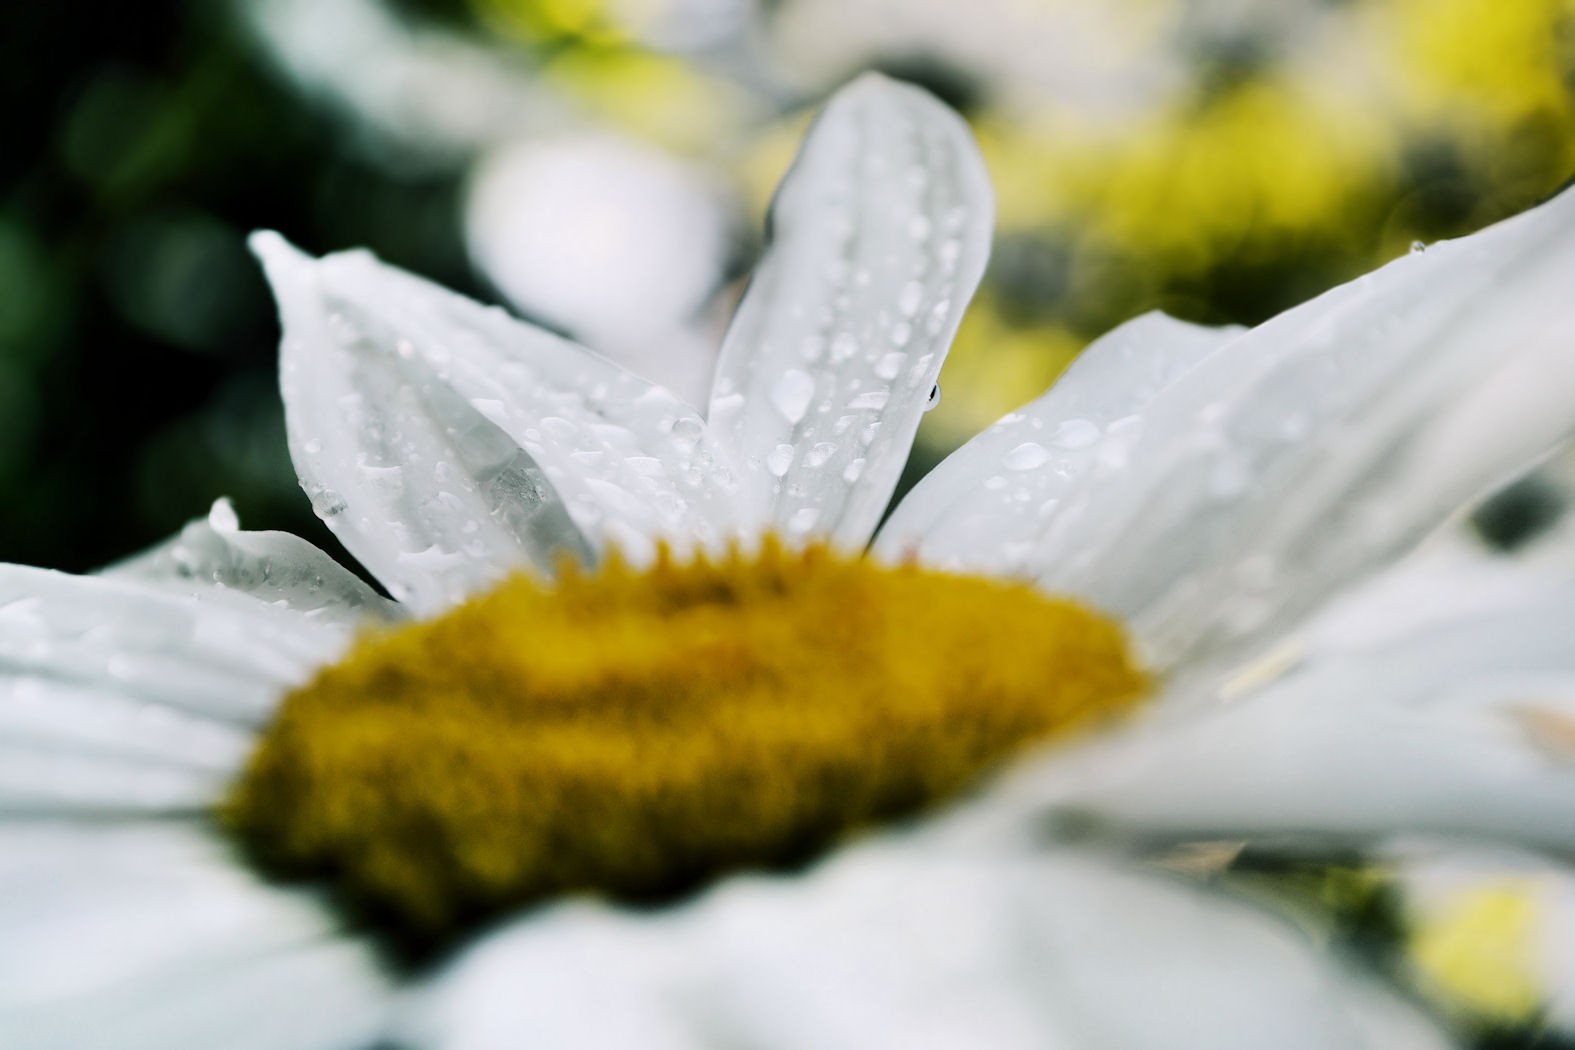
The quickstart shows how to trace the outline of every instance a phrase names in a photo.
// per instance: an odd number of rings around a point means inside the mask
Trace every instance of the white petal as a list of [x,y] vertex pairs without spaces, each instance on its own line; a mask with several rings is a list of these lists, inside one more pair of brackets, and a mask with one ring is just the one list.
[[24,566],[0,565],[0,677],[35,677],[155,703],[225,721],[254,725],[268,717],[279,695],[340,654],[347,639],[344,630],[316,622],[290,610],[258,602],[242,594],[207,589],[195,594],[180,594],[158,585],[114,577],[82,577]]
[[752,499],[788,534],[823,533],[848,546],[863,546],[888,502],[961,314],[978,283],[988,252],[994,205],[988,180],[970,132],[955,114],[923,92],[870,75],[837,93],[814,125],[770,212],[771,243],[727,334],[712,395],[710,421],[742,458]]
[[1575,849],[1575,650],[1568,631],[1575,620],[1575,583],[1528,582],[1519,590],[1483,591],[1486,610],[1461,614],[1426,610],[1410,631],[1391,630],[1382,641],[1364,645],[1334,644],[1341,633],[1312,631],[1315,647],[1290,672],[1236,700],[1200,707],[1183,701],[1132,731],[1110,737],[1075,754],[1054,756],[1006,789],[1025,812],[1093,818],[1097,826],[1169,837],[1299,836],[1297,841],[1361,842],[1389,834],[1437,834],[1513,842],[1562,850]]
[[1415,253],[1248,332],[1172,385],[1145,411],[1145,429],[1121,468],[1092,471],[1055,521],[1037,555],[1046,587],[1080,595],[1128,619],[1162,668],[1284,628],[1340,586],[1412,545],[1459,506],[1521,469],[1575,428],[1575,310],[1567,293],[1575,266],[1575,192],[1471,237]]
[[212,588],[237,591],[297,611],[312,619],[352,628],[370,618],[385,619],[400,615],[397,607],[309,542],[287,533],[272,531],[242,531],[227,500],[219,500],[205,519],[191,521],[176,537],[144,553],[108,568],[106,574],[171,585],[177,589]]
[[858,1050],[878,1046],[918,1050],[1144,1048],[1430,1048],[1448,1045],[1424,1020],[1317,955],[1298,934],[1261,914],[1163,877],[1122,870],[1100,858],[1072,854],[983,858],[929,853],[912,844],[863,846],[799,878],[733,880],[690,906],[650,916],[581,904],[526,919],[483,942],[437,979],[404,1033],[412,1046],[465,1050],[506,1050],[530,1032],[544,1047],[683,1050],[747,1046],[763,1050]]
[[227,847],[200,830],[174,823],[85,825],[33,822],[0,827],[0,1045],[25,1050],[112,1046],[120,1050],[204,1050],[218,1046],[262,1050],[351,1050],[371,1042],[380,1024],[390,990],[368,949],[341,940],[327,915],[306,897],[264,887],[235,865]]
[[[0,672],[0,752],[34,751],[39,757],[59,752],[80,757],[99,756],[130,762],[147,762],[224,776],[234,773],[254,743],[253,735],[243,728],[99,688],[89,688],[37,675],[14,675]],[[0,781],[16,781],[15,768],[9,761],[0,766]]]
[[1153,311],[1124,324],[1090,345],[1048,392],[979,434],[924,477],[897,507],[876,540],[876,555],[895,561],[911,557],[941,568],[999,575],[1015,574],[1031,568],[1036,541],[1077,479],[1096,461],[1114,470],[1143,431],[1143,409],[1161,390],[1243,330],[1235,327],[1211,328],[1192,325]]
[[667,390],[647,382],[582,347],[380,263],[364,253],[351,253],[324,260],[325,280],[349,302],[383,307],[383,321],[410,338],[416,357],[436,379],[462,397],[517,442],[537,461],[584,533],[594,541],[614,541],[629,549],[639,537],[663,537],[682,547],[699,540],[711,544],[737,533],[737,483],[698,415]]
[[[717,541],[734,532],[734,483],[698,416],[667,392],[564,340],[354,252],[312,262],[270,235],[255,239],[281,292],[287,333],[284,350],[286,404],[292,421],[292,452],[310,490],[326,484],[335,494],[326,521],[396,594],[427,612],[461,598],[514,564],[549,568],[555,549],[587,554],[586,544],[616,543],[635,559],[650,555],[654,539]],[[359,420],[353,415],[374,403],[383,414],[400,405],[398,420]]]
[[275,235],[258,234],[251,243],[264,262],[280,305],[284,337],[281,347],[281,383],[292,459],[317,513],[341,541],[399,599],[421,613],[437,612],[517,567],[549,568],[555,549],[586,556],[584,543],[539,467],[474,406],[446,386],[431,379],[415,361],[415,349],[381,317],[393,305],[387,301],[353,304],[327,285],[322,265],[296,252]]

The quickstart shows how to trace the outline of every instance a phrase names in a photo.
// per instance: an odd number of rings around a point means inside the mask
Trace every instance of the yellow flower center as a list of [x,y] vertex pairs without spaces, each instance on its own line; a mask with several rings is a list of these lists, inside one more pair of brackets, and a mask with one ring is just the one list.
[[367,634],[343,660],[288,697],[219,815],[262,869],[283,878],[325,878],[355,911],[419,952],[439,948],[470,926],[563,893],[588,893],[640,904],[672,899],[728,871],[799,865],[861,828],[910,815],[967,787],[985,770],[1034,743],[1130,710],[1147,686],[1116,624],[1070,601],[1050,599],[1024,585],[882,565],[817,548],[791,553],[768,541],[759,553],[632,570],[615,559],[592,576],[570,571],[551,585],[519,575],[433,621]]

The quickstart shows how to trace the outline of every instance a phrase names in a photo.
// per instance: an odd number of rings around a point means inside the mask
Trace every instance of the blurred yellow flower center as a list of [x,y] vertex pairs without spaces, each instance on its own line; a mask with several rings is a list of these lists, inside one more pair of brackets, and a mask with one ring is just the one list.
[[1026,586],[873,563],[816,549],[790,553],[768,541],[761,553],[632,570],[615,560],[592,576],[570,571],[552,586],[520,576],[430,622],[369,634],[339,663],[287,698],[220,815],[261,868],[281,877],[326,879],[353,909],[420,949],[439,947],[468,926],[558,895],[579,892],[639,903],[669,900],[731,870],[799,865],[860,828],[910,815],[963,789],[993,765],[1034,743],[1129,711],[1146,690],[1118,626],[1071,601],[1049,599]]

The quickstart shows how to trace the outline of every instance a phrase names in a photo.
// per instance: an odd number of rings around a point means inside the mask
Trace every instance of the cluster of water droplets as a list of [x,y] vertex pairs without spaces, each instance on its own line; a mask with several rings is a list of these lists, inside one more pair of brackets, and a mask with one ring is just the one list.
[[737,487],[701,420],[673,396],[560,339],[365,258],[337,257],[304,266],[319,286],[287,304],[283,383],[297,468],[320,516],[400,599],[439,609],[522,564],[548,570],[561,549],[589,561],[594,545],[613,543],[635,560],[654,554],[654,539],[720,544]]
[[[794,535],[820,530],[862,539],[879,515],[900,470],[920,415],[939,399],[936,377],[959,312],[978,275],[964,268],[965,239],[976,236],[984,218],[958,176],[958,141],[913,111],[855,113],[807,145],[798,176],[815,191],[781,193],[772,225],[778,233],[750,293],[768,301],[745,301],[724,357],[712,408],[712,423],[738,431],[746,463],[756,474],[776,521]],[[745,415],[767,411],[765,420]]]

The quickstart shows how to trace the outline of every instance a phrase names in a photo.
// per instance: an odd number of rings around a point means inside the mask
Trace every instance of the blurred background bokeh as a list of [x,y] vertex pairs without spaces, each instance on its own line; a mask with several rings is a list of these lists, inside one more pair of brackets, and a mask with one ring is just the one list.
[[874,68],[924,84],[964,112],[983,142],[1000,201],[995,258],[943,378],[944,397],[921,431],[920,468],[1047,384],[1094,335],[1154,306],[1195,321],[1252,323],[1421,242],[1469,231],[1545,197],[1575,170],[1575,0],[395,0],[149,0],[138,5],[9,5],[2,16],[5,77],[0,173],[0,559],[84,570],[154,541],[229,494],[247,526],[299,529],[326,544],[288,466],[273,372],[277,334],[269,295],[243,244],[248,230],[271,226],[313,252],[366,245],[387,260],[555,327],[700,401],[711,352],[755,252],[768,196],[817,102],[858,70]]

